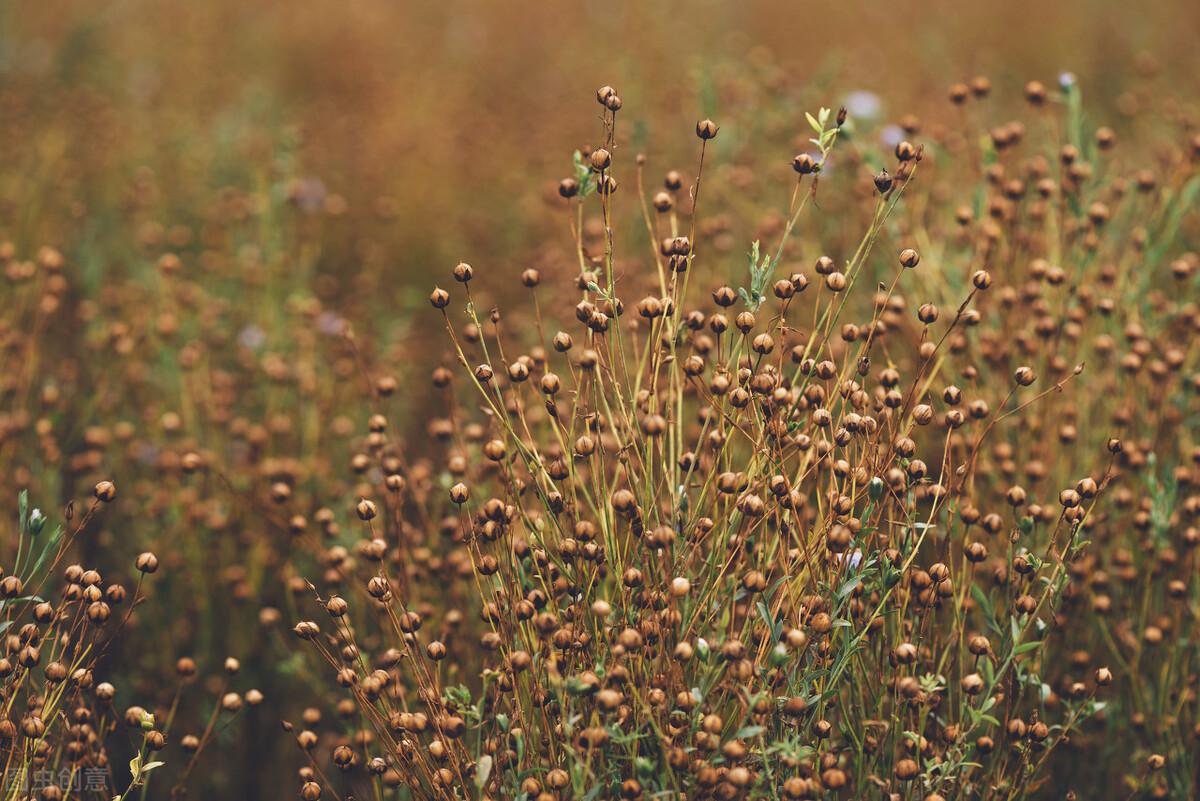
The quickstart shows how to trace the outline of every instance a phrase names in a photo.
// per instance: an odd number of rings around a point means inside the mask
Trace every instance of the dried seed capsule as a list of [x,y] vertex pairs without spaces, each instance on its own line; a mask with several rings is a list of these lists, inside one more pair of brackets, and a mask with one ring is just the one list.
[[355,508],[359,518],[364,521],[371,521],[377,514],[377,509],[376,505],[373,501],[366,499],[360,499]]
[[812,173],[816,170],[817,164],[816,160],[809,153],[803,153],[795,156],[792,164],[794,171],[801,175],[807,175]]
[[710,119],[703,119],[696,124],[696,135],[703,140],[710,140],[716,138],[718,131],[718,126]]
[[893,186],[894,180],[892,176],[888,173],[886,169],[882,169],[873,178],[874,184],[877,190],[881,195],[885,195],[890,191]]

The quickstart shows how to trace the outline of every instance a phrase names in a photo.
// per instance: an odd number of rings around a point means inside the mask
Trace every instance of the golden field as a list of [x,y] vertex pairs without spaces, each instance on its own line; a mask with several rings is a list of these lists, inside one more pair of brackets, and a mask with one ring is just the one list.
[[0,632],[0,751],[5,799],[240,797],[452,799],[1195,799],[1200,778],[1200,561],[1200,277],[1200,12],[1187,3],[782,3],[313,3],[11,2],[0,2]]

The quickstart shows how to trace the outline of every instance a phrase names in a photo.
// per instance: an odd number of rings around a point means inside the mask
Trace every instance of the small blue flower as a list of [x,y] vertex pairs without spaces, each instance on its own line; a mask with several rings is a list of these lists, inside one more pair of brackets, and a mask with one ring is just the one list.
[[238,341],[241,346],[249,350],[256,351],[262,348],[266,342],[266,335],[262,328],[254,324],[250,324],[241,330],[238,336]]
[[863,556],[861,549],[856,549],[848,554],[840,553],[835,556],[837,562],[847,564],[850,569],[857,569],[862,562]]
[[893,148],[904,140],[904,130],[898,125],[892,124],[884,127],[880,133],[880,139],[883,144],[888,147]]
[[346,320],[338,314],[328,311],[324,311],[318,316],[317,323],[317,327],[320,332],[327,335],[340,335],[344,332],[346,324]]
[[879,96],[874,93],[863,90],[858,90],[849,93],[845,99],[844,105],[851,118],[860,118],[869,120],[878,118],[882,111],[882,102]]

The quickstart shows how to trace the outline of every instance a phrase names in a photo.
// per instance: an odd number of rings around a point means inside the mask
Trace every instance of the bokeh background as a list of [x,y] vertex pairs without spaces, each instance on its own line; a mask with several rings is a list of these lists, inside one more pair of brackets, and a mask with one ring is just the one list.
[[[1130,5],[1109,0],[954,2],[947,0],[847,3],[745,1],[565,3],[465,0],[437,2],[232,2],[177,3],[136,0],[31,3],[9,0],[0,5],[0,84],[4,92],[5,218],[34,206],[49,228],[61,214],[102,215],[113,190],[140,167],[156,174],[165,210],[185,214],[194,193],[253,178],[235,173],[246,152],[278,159],[339,211],[328,261],[344,276],[367,262],[388,279],[389,300],[401,297],[418,267],[465,256],[466,243],[487,240],[493,253],[471,253],[479,262],[512,260],[541,189],[566,172],[570,150],[597,134],[591,91],[603,83],[617,86],[645,141],[682,143],[699,113],[712,116],[733,131],[739,95],[760,90],[756,78],[831,106],[858,90],[887,99],[880,113],[894,117],[944,105],[947,86],[978,74],[991,78],[1001,102],[1015,100],[1029,78],[1051,82],[1065,69],[1080,75],[1092,112],[1133,114],[1142,92],[1174,91],[1197,81],[1200,8],[1185,0]],[[55,175],[44,197],[29,198],[26,182]]]
[[[1191,0],[1131,4],[1114,0],[823,3],[780,0],[579,3],[536,0],[304,0],[114,0],[0,0],[0,240],[18,259],[32,259],[43,245],[61,251],[72,290],[62,307],[16,320],[37,320],[37,349],[19,324],[4,333],[0,453],[6,511],[22,486],[45,508],[61,507],[98,477],[117,478],[131,500],[89,543],[85,557],[103,561],[107,545],[131,552],[148,542],[189,543],[166,561],[171,578],[133,623],[151,642],[112,659],[139,669],[125,684],[149,693],[183,653],[211,668],[228,654],[242,656],[247,680],[267,690],[267,700],[223,735],[222,749],[197,778],[204,790],[270,799],[294,774],[294,750],[277,728],[306,705],[306,676],[276,635],[262,637],[257,621],[264,605],[290,615],[274,552],[259,547],[260,521],[210,483],[190,486],[169,467],[184,449],[226,447],[215,421],[244,439],[276,456],[300,461],[303,476],[319,476],[346,454],[322,449],[324,432],[349,430],[339,411],[355,368],[344,352],[308,350],[307,333],[352,324],[381,368],[422,380],[442,351],[423,347],[429,329],[424,300],[435,278],[465,259],[501,294],[529,264],[553,271],[565,238],[564,221],[553,205],[555,183],[571,171],[571,153],[600,135],[593,90],[610,83],[621,93],[624,145],[649,156],[658,169],[691,164],[695,119],[708,115],[723,125],[717,160],[733,171],[760,129],[769,133],[783,171],[805,137],[802,111],[846,103],[855,115],[886,121],[946,114],[948,86],[984,74],[995,87],[985,114],[997,125],[1021,108],[1024,82],[1075,73],[1091,114],[1118,129],[1182,123],[1138,112],[1174,97],[1195,97],[1200,69],[1200,5]],[[265,377],[197,396],[183,371],[201,344],[215,353],[232,336],[229,363]],[[46,375],[62,390],[54,450],[34,454],[23,435],[45,401]],[[419,453],[428,409],[420,392],[405,393],[397,431]],[[188,291],[166,303],[159,267],[163,252],[179,252]],[[304,405],[269,382],[297,364]],[[203,701],[184,713],[204,717]]]
[[730,137],[752,135],[766,90],[795,103],[789,112],[865,99],[884,120],[945,109],[947,86],[983,74],[994,84],[993,119],[1004,121],[1030,78],[1053,84],[1063,70],[1080,76],[1089,112],[1115,124],[1133,117],[1157,95],[1184,97],[1200,76],[1200,7],[1187,0],[1159,0],[1134,7],[1112,0],[821,3],[799,0],[574,3],[462,0],[440,2],[217,0],[188,4],[148,0],[23,2],[2,0],[0,12],[0,133],[4,162],[0,185],[0,232],[25,249],[48,243],[87,250],[92,275],[120,281],[136,277],[136,243],[195,222],[225,187],[246,192],[261,200],[272,191],[291,193],[312,214],[310,263],[292,274],[342,309],[362,309],[361,320],[399,342],[410,333],[402,313],[422,302],[430,269],[466,259],[483,268],[517,273],[550,231],[561,240],[561,224],[544,211],[553,186],[570,168],[570,153],[599,134],[591,92],[603,83],[618,86],[632,130],[630,145],[670,167],[689,150],[691,125],[702,114],[718,119]]

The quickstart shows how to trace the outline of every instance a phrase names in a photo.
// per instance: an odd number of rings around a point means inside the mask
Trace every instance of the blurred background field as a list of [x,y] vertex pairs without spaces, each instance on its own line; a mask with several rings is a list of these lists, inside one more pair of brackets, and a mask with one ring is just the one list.
[[[839,4],[803,2],[549,4],[537,2],[204,2],[0,3],[0,120],[5,169],[0,177],[0,233],[24,255],[47,243],[66,251],[95,293],[102,282],[136,281],[174,235],[195,251],[206,214],[249,214],[261,222],[288,197],[303,213],[293,220],[308,247],[285,256],[287,281],[273,289],[275,300],[311,292],[397,344],[412,334],[406,312],[423,299],[427,270],[468,257],[513,276],[537,255],[547,232],[561,234],[563,225],[545,210],[573,149],[586,145],[598,129],[587,86],[619,85],[633,129],[629,147],[647,151],[654,165],[676,166],[698,115],[717,117],[728,133],[719,146],[726,153],[740,141],[761,144],[764,126],[776,131],[785,155],[801,108],[858,101],[855,113],[894,122],[907,113],[945,112],[947,87],[976,75],[987,75],[997,88],[979,124],[1006,122],[1030,78],[1053,84],[1063,70],[1078,74],[1090,114],[1123,129],[1157,124],[1137,111],[1164,97],[1185,97],[1198,78],[1200,11],[1187,0],[1130,7],[1116,2],[918,2]],[[241,255],[260,259],[273,242],[255,237]]]
[[[254,192],[282,175],[321,195],[330,211],[324,260],[337,263],[336,274],[381,283],[388,299],[403,297],[406,276],[419,264],[442,263],[482,237],[502,261],[519,257],[517,238],[529,236],[530,207],[564,170],[564,153],[595,135],[587,86],[620,85],[630,118],[645,128],[642,141],[675,142],[704,113],[738,133],[759,113],[752,96],[770,84],[797,101],[835,105],[856,90],[887,99],[878,112],[890,118],[942,107],[949,84],[980,74],[994,81],[999,110],[1019,99],[1021,85],[1034,77],[1051,83],[1065,69],[1079,75],[1093,113],[1133,114],[1148,93],[1183,89],[1197,75],[1200,12],[1189,2],[1158,2],[1132,9],[1118,2],[916,2],[840,4],[802,2],[549,4],[536,2],[342,3],[211,2],[188,4],[125,1],[110,3],[4,3],[2,50],[6,173],[4,201],[53,231],[64,214],[85,229],[143,169],[155,176],[158,223],[182,224],[196,197],[228,185]],[[19,233],[33,241],[50,233],[25,226]]]
[[[723,126],[715,160],[721,179],[744,182],[749,205],[780,189],[754,177],[789,171],[806,110],[844,105],[878,132],[907,115],[959,122],[946,97],[949,85],[984,74],[994,87],[989,103],[962,112],[975,127],[1002,123],[1023,111],[1022,86],[1033,78],[1053,86],[1065,70],[1075,74],[1092,120],[1134,140],[1144,129],[1171,127],[1180,141],[1196,129],[1197,111],[1172,99],[1196,97],[1200,74],[1200,6],[1188,0],[1133,5],[1106,0],[876,3],[746,2],[583,3],[210,0],[193,3],[0,0],[0,240],[10,279],[32,261],[63,276],[63,292],[13,279],[1,285],[0,510],[14,519],[19,488],[47,510],[84,496],[99,477],[118,480],[122,499],[82,546],[85,558],[126,573],[134,553],[153,547],[169,569],[118,648],[138,650],[111,657],[118,680],[168,706],[173,690],[162,691],[179,655],[194,655],[212,692],[225,655],[242,657],[244,685],[260,687],[267,699],[221,735],[223,749],[196,778],[200,790],[268,799],[294,773],[294,746],[275,733],[307,703],[292,700],[309,679],[271,616],[293,621],[285,525],[260,508],[265,485],[280,476],[329,505],[351,497],[346,433],[363,425],[357,358],[337,335],[348,322],[374,371],[411,377],[421,389],[443,350],[432,346],[426,295],[451,264],[467,259],[500,295],[528,265],[561,276],[575,271],[554,187],[571,171],[571,153],[599,135],[594,88],[612,83],[624,98],[625,148],[646,154],[657,171],[692,165],[695,120],[709,115]],[[392,410],[393,431],[421,455],[434,399],[417,391],[401,393]],[[221,455],[228,473],[193,477],[180,470],[181,455],[193,451]],[[179,712],[202,727],[208,712],[201,694]],[[195,365],[212,369],[198,382]]]

